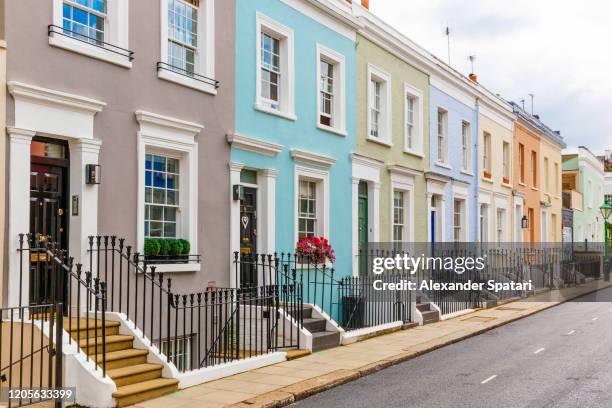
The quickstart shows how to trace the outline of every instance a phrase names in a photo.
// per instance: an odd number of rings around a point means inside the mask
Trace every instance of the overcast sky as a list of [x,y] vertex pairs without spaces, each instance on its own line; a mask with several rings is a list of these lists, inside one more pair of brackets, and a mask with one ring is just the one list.
[[468,1],[446,0],[370,0],[370,10],[413,40],[444,60],[448,60],[447,39],[444,32],[448,21],[451,32],[451,65],[468,75],[470,69],[469,55],[476,55],[475,70],[482,84],[505,99],[518,102],[524,98],[526,110],[531,111],[530,93],[534,93],[534,113],[539,114],[544,122],[555,130],[560,130],[569,148],[584,144],[596,153],[612,147],[612,3],[608,0],[584,0],[580,2],[564,0],[472,0]]

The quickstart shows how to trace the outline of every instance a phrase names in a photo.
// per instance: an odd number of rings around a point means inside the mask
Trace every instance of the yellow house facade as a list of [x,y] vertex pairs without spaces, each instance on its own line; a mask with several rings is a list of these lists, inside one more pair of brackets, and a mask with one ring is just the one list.
[[549,130],[544,130],[540,139],[540,149],[541,159],[540,163],[541,185],[540,191],[541,203],[541,242],[562,242],[562,183],[561,176],[562,148],[565,146],[557,133]]

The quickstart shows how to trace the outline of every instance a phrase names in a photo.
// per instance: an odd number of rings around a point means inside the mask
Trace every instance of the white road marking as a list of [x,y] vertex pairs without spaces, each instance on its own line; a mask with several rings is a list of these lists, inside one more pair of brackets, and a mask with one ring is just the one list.
[[576,331],[575,330],[571,330],[571,331],[566,334],[568,335],[573,335]]
[[485,384],[497,377],[497,375],[493,375],[488,378],[482,381],[481,384]]
[[594,317],[593,319],[592,317],[592,321],[594,321],[598,320],[598,317]]
[[543,351],[545,350],[545,348],[541,348],[537,350],[532,354],[538,354]]

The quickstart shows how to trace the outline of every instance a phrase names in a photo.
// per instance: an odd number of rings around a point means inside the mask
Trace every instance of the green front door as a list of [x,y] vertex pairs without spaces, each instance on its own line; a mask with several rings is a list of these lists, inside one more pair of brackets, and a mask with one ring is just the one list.
[[369,226],[368,219],[368,187],[366,181],[360,181],[358,188],[358,244],[361,255],[359,259],[359,274],[363,275],[367,273],[367,250]]

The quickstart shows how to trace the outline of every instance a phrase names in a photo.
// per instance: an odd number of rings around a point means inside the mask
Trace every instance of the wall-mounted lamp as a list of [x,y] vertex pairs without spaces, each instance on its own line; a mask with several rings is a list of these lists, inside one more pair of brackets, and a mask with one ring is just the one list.
[[526,215],[524,215],[521,219],[521,228],[524,229],[528,229],[529,227],[529,221]]
[[233,196],[233,200],[235,201],[239,201],[244,199],[244,189],[242,185],[233,185],[232,188]]
[[86,184],[100,184],[101,182],[101,168],[99,164],[86,164]]

